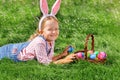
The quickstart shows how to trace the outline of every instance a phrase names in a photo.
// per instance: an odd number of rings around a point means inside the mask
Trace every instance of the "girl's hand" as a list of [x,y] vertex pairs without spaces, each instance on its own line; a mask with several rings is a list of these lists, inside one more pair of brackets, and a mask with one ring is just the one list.
[[76,58],[76,54],[70,54],[63,59],[67,60],[75,60]]
[[76,54],[71,54],[67,56],[63,59],[58,60],[52,63],[59,64],[65,64],[73,62],[76,57],[75,58]]

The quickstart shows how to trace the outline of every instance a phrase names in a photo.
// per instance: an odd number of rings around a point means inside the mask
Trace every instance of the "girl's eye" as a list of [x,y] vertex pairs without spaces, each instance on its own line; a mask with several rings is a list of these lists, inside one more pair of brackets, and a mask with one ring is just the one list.
[[56,28],[55,27],[55,31],[58,31],[60,29]]
[[48,31],[52,31],[52,29],[48,29]]
[[48,31],[55,31],[53,30],[57,31],[60,29],[58,28],[54,28],[56,29],[48,29]]

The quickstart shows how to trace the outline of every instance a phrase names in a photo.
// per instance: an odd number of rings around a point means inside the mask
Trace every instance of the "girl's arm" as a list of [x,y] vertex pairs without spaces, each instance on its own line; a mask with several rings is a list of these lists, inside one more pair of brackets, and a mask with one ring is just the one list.
[[76,54],[71,54],[65,57],[65,58],[54,61],[52,62],[55,64],[65,64],[70,63],[74,61],[76,57]]
[[58,55],[53,57],[52,60],[53,61],[55,61],[63,58],[69,54],[68,51],[69,47],[66,47],[63,52],[64,53],[62,53]]

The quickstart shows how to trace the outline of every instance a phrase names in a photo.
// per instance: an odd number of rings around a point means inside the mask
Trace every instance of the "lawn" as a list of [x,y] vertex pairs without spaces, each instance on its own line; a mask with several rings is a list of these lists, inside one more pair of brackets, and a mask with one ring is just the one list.
[[[79,50],[83,50],[84,48],[85,39],[88,34],[93,34],[95,39],[95,47],[94,47],[96,51],[103,51],[107,53],[107,60],[105,64],[96,64],[85,61],[79,60],[81,61],[69,64],[59,65],[51,64],[47,66],[40,64],[36,61],[35,60],[24,62],[22,62],[16,63],[8,59],[4,59],[0,61],[0,80],[120,80],[120,76],[119,72],[120,68],[120,36],[120,1],[118,0],[62,0],[61,6],[60,10],[56,16],[59,20],[60,32],[59,38],[56,40],[55,49],[55,54],[62,52],[62,51],[67,45],[71,45],[74,47],[75,51]],[[10,43],[17,43],[26,41],[29,39],[30,35],[34,33],[37,28],[39,20],[39,18],[41,15],[39,7],[39,0],[0,0],[0,46]],[[49,9],[50,11],[55,0],[46,0],[48,1]],[[91,46],[90,40],[88,44],[89,50]]]

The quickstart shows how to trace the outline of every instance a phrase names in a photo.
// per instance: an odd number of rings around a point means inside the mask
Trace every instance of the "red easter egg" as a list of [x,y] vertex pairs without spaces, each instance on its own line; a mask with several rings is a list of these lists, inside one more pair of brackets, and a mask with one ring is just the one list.
[[107,54],[104,52],[100,52],[97,57],[98,57],[98,59],[102,60],[106,58]]
[[84,53],[82,52],[78,52],[77,55],[78,58],[84,58]]

